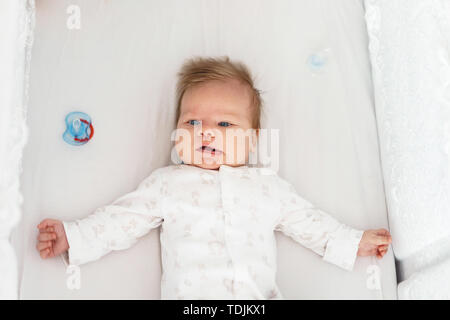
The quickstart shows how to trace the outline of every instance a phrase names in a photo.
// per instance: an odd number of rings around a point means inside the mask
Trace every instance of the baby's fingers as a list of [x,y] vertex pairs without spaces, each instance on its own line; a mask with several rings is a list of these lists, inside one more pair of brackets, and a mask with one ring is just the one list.
[[388,249],[386,248],[384,249],[378,249],[376,254],[377,258],[381,259],[386,253]]
[[40,229],[50,227],[59,222],[58,220],[50,219],[43,219],[37,226],[37,228]]
[[52,232],[41,232],[38,236],[38,240],[40,241],[44,241],[55,240],[56,238],[56,234]]
[[392,241],[392,239],[390,235],[387,235],[377,234],[373,236],[373,240],[372,240],[374,244],[379,245],[383,245],[390,244]]
[[49,255],[51,251],[51,249],[49,248],[47,248],[42,250],[41,249],[40,254],[41,258],[45,259],[45,258],[49,257]]
[[45,241],[41,242],[37,242],[39,243],[36,245],[37,250],[40,251],[45,250],[43,249],[50,248],[52,246],[52,242],[50,241]]

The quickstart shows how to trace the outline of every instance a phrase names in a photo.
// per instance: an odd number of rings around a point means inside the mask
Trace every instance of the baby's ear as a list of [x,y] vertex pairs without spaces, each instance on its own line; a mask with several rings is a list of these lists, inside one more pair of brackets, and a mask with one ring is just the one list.
[[259,129],[252,129],[251,141],[250,146],[250,152],[256,152],[258,139],[259,135]]

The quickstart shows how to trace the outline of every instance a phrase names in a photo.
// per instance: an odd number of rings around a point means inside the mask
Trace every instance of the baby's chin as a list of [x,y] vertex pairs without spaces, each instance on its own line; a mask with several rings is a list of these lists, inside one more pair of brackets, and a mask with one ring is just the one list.
[[219,170],[220,166],[223,165],[229,166],[232,167],[238,167],[243,166],[246,164],[240,163],[239,164],[233,163],[215,163],[211,164],[205,163],[193,164],[195,163],[188,164],[190,163],[186,163],[184,164],[191,165],[201,168],[211,170]]
[[211,170],[218,170],[222,164],[206,164],[203,163],[199,164],[190,164],[200,168]]
[[220,166],[224,165],[232,167],[238,167],[246,164],[229,163],[220,161],[209,161],[205,159],[203,161],[196,163],[192,161],[186,161],[186,159],[182,159],[184,164],[186,165],[190,165],[205,169],[212,170],[219,170]]
[[239,162],[229,161],[225,155],[217,156],[211,156],[205,155],[198,159],[187,159],[185,157],[178,155],[185,165],[190,165],[205,169],[212,170],[219,170],[220,166],[224,165],[232,167],[237,167],[245,165],[246,163]]

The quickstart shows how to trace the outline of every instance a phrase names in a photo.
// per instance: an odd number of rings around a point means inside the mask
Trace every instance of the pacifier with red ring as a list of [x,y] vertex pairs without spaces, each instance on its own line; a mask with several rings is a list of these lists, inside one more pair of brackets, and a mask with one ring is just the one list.
[[63,135],[63,139],[68,143],[75,146],[84,145],[93,138],[94,130],[91,118],[86,114],[82,112],[72,112],[67,115],[65,119],[66,125],[66,130]]

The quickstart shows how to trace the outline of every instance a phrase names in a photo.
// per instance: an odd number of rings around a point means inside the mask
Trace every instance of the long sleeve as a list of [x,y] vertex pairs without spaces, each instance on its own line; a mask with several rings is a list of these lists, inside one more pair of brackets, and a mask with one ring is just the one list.
[[69,222],[63,221],[64,227],[69,244],[69,250],[62,258],[66,265],[71,264],[80,265],[100,258],[113,250],[122,250],[130,247],[141,237],[148,233],[151,229],[156,228],[162,224],[163,220],[162,205],[162,201],[164,193],[163,186],[161,182],[161,175],[159,170],[155,170],[152,174],[141,182],[135,191],[122,196],[109,205],[104,206],[97,209],[85,218]]
[[352,270],[357,256],[358,246],[364,231],[352,228],[340,222],[298,195],[292,185],[280,178],[281,206],[281,213],[280,218],[277,222],[275,230],[282,232],[304,246],[310,249],[323,257],[323,260],[336,265],[348,271]]

